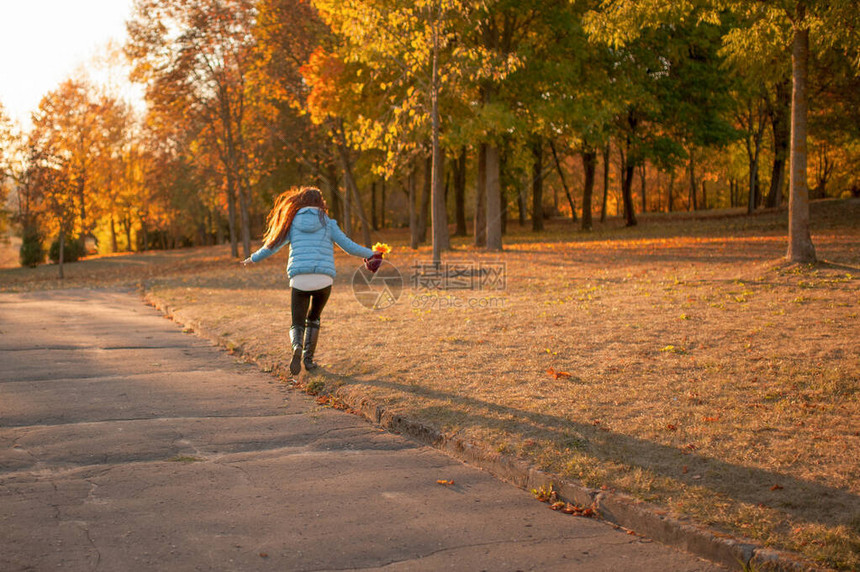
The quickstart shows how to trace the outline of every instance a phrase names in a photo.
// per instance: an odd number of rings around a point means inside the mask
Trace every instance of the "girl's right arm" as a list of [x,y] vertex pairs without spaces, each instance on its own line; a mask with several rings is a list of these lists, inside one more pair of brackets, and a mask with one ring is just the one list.
[[363,258],[369,258],[373,256],[374,251],[358,244],[351,240],[340,228],[334,219],[329,219],[328,223],[332,234],[333,241],[345,251],[349,254]]
[[247,259],[242,263],[251,262],[259,262],[278,252],[284,246],[290,242],[288,236],[284,241],[275,247],[271,249],[265,246],[262,247],[255,252]]

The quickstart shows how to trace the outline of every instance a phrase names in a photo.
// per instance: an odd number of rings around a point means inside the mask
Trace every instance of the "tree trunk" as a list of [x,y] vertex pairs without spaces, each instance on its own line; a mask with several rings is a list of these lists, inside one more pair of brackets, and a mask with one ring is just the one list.
[[362,237],[365,246],[371,247],[371,231],[369,222],[362,207],[358,190],[353,177],[348,152],[344,144],[338,145],[343,166],[346,189],[346,197],[350,199],[350,202],[354,202],[355,206],[362,228]]
[[775,103],[771,110],[771,122],[773,137],[773,145],[774,155],[770,188],[766,202],[767,208],[776,208],[781,206],[783,191],[785,184],[785,172],[789,152],[791,136],[791,85],[789,80],[777,84],[776,91]]
[[455,213],[456,225],[455,236],[467,236],[467,230],[465,208],[466,172],[467,163],[466,146],[462,146],[455,165],[454,176],[455,206]]
[[59,246],[58,259],[58,278],[63,281],[64,277],[64,258],[65,236],[65,230],[61,226],[58,241]]
[[622,196],[624,208],[625,222],[625,226],[633,226],[637,225],[637,220],[635,216],[632,194],[632,184],[635,171],[635,165],[631,164],[628,156],[628,164],[626,165],[622,183]]
[[374,231],[378,230],[377,209],[377,187],[375,179],[371,185],[371,225]]
[[577,221],[576,207],[575,202],[569,189],[565,179],[563,170],[562,170],[553,140],[550,140],[550,148],[553,155],[554,162],[571,210],[572,221],[575,222]]
[[111,252],[115,254],[118,252],[117,233],[113,214],[111,214],[109,219],[109,223],[111,246]]
[[668,190],[668,212],[673,212],[673,198],[675,178],[675,170],[673,167],[670,174],[670,178]]
[[518,186],[517,191],[518,221],[521,228],[525,226],[527,221],[526,204],[526,190],[528,187],[530,182],[530,178],[528,175],[524,175],[521,184]]
[[240,183],[239,187],[240,203],[240,210],[242,225],[242,238],[244,259],[250,257],[251,253],[250,213],[249,208],[250,199],[248,185],[240,173]]
[[798,17],[795,27],[792,48],[792,73],[793,81],[792,100],[791,165],[789,201],[789,244],[786,257],[789,261],[797,263],[816,263],[816,253],[811,239],[809,227],[809,206],[807,172],[807,89],[809,46],[809,30],[806,26],[805,17],[805,3],[798,2]]
[[500,173],[500,158],[499,147],[494,143],[486,144],[486,250],[493,251],[502,251],[502,215]]
[[432,190],[432,155],[426,158],[423,172],[424,176],[421,199],[418,223],[418,233],[420,242],[425,243],[427,239],[427,231]]
[[381,183],[380,210],[380,227],[384,229],[386,224],[385,222],[386,200],[386,179],[383,179]]
[[236,194],[234,177],[231,169],[225,165],[227,182],[228,214],[228,223],[231,248],[231,256],[235,258],[239,257],[238,246],[238,236],[236,226]]
[[441,252],[450,249],[446,204],[443,185],[443,180],[445,167],[444,154],[437,142],[435,146],[432,173],[432,238],[433,261],[437,266],[441,260]]
[[336,220],[344,222],[344,213],[343,202],[338,187],[338,179],[336,166],[333,161],[328,161],[326,166],[325,177],[326,184],[329,191],[330,201],[330,216]]
[[692,149],[690,153],[689,170],[689,197],[688,210],[698,210],[697,199],[697,185],[695,175],[695,169],[694,154]]
[[582,230],[587,231],[592,230],[592,198],[594,185],[597,157],[596,151],[590,150],[585,150],[582,154],[583,167],[585,176],[583,195],[582,212]]
[[410,171],[407,181],[407,192],[409,207],[410,246],[414,251],[419,247],[418,222],[416,200],[416,174],[417,168],[413,167]]
[[478,146],[477,169],[476,194],[474,220],[474,243],[476,247],[485,247],[487,243],[486,233],[487,227],[487,191],[486,180],[487,176],[486,159],[487,145],[483,143]]
[[609,185],[610,156],[611,144],[611,140],[608,140],[603,150],[602,156],[603,160],[603,191],[601,213],[600,221],[605,223],[607,212],[607,201]]
[[642,201],[642,211],[643,213],[647,212],[646,187],[646,165],[644,161],[639,167],[640,173],[641,199]]
[[538,137],[533,143],[532,148],[533,161],[532,178],[533,203],[532,208],[532,230],[536,232],[544,230],[543,203],[543,143],[542,138]]

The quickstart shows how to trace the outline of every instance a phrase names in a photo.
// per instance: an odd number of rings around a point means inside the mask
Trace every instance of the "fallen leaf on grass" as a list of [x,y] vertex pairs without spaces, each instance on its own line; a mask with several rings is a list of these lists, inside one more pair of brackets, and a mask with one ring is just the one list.
[[567,372],[561,371],[557,371],[551,367],[546,370],[547,374],[555,379],[566,378],[570,378],[571,374]]
[[678,428],[677,425],[671,424],[667,424],[666,429],[670,431],[677,431]]
[[774,484],[770,489],[771,491],[782,490],[784,487],[778,484]]

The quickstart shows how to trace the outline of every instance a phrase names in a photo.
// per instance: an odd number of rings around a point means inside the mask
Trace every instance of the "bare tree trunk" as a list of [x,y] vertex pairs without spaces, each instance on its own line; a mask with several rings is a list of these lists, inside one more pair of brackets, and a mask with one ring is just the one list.
[[424,177],[418,222],[418,233],[420,242],[425,243],[427,239],[427,231],[432,190],[432,155],[426,158],[423,173]]
[[65,229],[61,226],[58,241],[59,246],[58,261],[58,278],[63,281],[64,277],[64,259],[65,237]]
[[673,200],[675,177],[675,170],[673,167],[670,174],[670,178],[668,190],[668,212],[672,213],[673,209]]
[[605,223],[607,211],[607,201],[609,186],[610,155],[611,145],[611,140],[608,140],[602,154],[604,171],[603,169],[603,191],[601,213],[600,221]]
[[597,153],[591,149],[583,151],[582,156],[583,166],[585,177],[583,194],[582,215],[582,230],[588,231],[592,230],[592,200],[597,158]]
[[109,219],[109,223],[111,246],[111,253],[118,253],[117,233],[113,214],[111,214]]
[[697,184],[695,176],[695,170],[694,153],[692,148],[690,152],[689,171],[689,193],[690,197],[689,199],[688,210],[698,210],[697,197]]
[[432,202],[432,236],[433,262],[438,265],[441,260],[441,252],[450,249],[449,235],[446,204],[442,180],[445,167],[444,154],[437,144],[435,151],[436,156],[433,161]]
[[502,251],[502,215],[500,173],[500,155],[498,145],[493,143],[486,146],[486,249],[492,251]]
[[769,209],[781,206],[783,191],[785,184],[785,172],[789,153],[791,137],[791,85],[789,80],[777,83],[775,101],[771,111],[771,120],[773,139],[774,155],[770,189],[766,201],[766,205]]
[[474,244],[478,247],[485,247],[487,242],[486,234],[487,226],[487,200],[486,179],[487,175],[486,162],[486,153],[487,145],[483,143],[478,146],[477,169],[476,194],[474,220]]
[[364,212],[352,173],[348,151],[344,144],[338,146],[343,167],[346,189],[345,196],[353,201],[362,226],[362,233],[364,245],[370,248],[371,242],[371,231],[369,222]]
[[629,163],[625,166],[625,171],[622,183],[622,198],[624,206],[625,222],[625,226],[633,226],[637,225],[637,220],[635,215],[632,194],[632,183],[635,170],[635,166]]
[[243,252],[245,259],[251,256],[251,248],[250,243],[251,239],[250,230],[250,216],[249,207],[250,199],[248,186],[240,174],[239,197],[240,195],[240,209],[242,225],[242,234]]
[[554,159],[555,165],[568,201],[571,210],[573,223],[577,221],[576,207],[575,202],[569,189],[565,179],[563,170],[562,170],[553,140],[550,140],[550,148]]
[[238,248],[238,240],[236,214],[236,197],[235,182],[233,174],[230,168],[226,167],[227,190],[228,206],[228,223],[231,248],[231,256],[237,259],[239,255]]
[[532,193],[533,197],[532,214],[532,230],[536,232],[544,230],[543,211],[543,140],[539,137],[533,142],[532,149],[533,158],[532,181]]
[[528,187],[531,179],[528,175],[524,175],[521,183],[517,188],[518,223],[521,228],[525,226],[527,218],[526,207],[526,190]]
[[789,196],[789,244],[786,257],[789,261],[799,263],[816,263],[816,253],[811,239],[809,227],[809,206],[807,172],[807,89],[809,46],[809,30],[806,26],[805,17],[805,2],[799,2],[797,7],[798,15],[792,46],[792,75],[793,79],[792,102],[791,157],[790,191]]
[[460,150],[455,166],[454,175],[455,205],[455,213],[456,225],[455,236],[467,236],[467,230],[465,208],[466,170],[467,164],[466,148],[464,145]]
[[643,213],[647,212],[646,187],[646,165],[644,161],[639,167],[640,171],[641,199],[642,201],[642,211]]
[[385,222],[386,200],[386,179],[383,179],[381,185],[381,198],[380,219],[380,224],[381,228],[385,228]]
[[410,246],[414,250],[418,249],[419,243],[418,226],[416,202],[416,174],[417,168],[413,166],[408,176],[407,183],[407,192],[409,207]]
[[371,185],[371,225],[374,231],[378,230],[377,209],[377,185],[375,179]]

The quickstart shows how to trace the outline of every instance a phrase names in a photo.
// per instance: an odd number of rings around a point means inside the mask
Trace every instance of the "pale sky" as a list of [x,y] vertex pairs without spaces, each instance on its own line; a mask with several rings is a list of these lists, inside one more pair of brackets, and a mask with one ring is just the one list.
[[[79,67],[87,67],[92,59],[103,51],[109,40],[122,44],[126,39],[125,22],[131,14],[133,0],[0,0],[0,100],[10,116],[20,122],[23,127],[29,128],[31,112],[36,109],[43,95],[57,88],[60,83],[74,74]],[[94,81],[101,81],[94,76]]]

